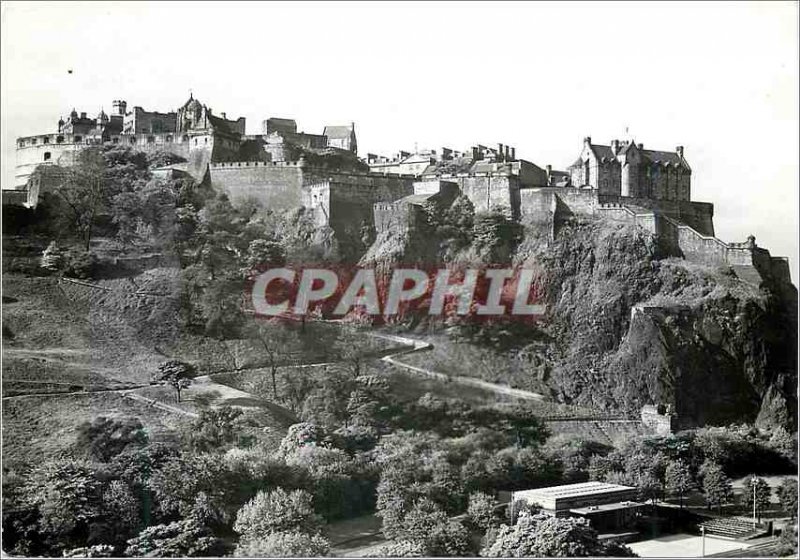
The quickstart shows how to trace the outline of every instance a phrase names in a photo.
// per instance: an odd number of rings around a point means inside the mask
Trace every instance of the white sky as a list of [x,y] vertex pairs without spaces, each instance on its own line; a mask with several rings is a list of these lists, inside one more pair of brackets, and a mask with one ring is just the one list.
[[717,236],[728,241],[743,241],[750,232],[775,255],[790,256],[794,282],[798,279],[798,11],[797,3],[574,3],[261,3],[43,3],[3,2],[2,9],[2,175],[4,184],[13,182],[14,137],[53,131],[59,116],[74,107],[93,115],[119,98],[151,110],[174,110],[193,92],[198,99],[229,118],[247,117],[248,132],[256,133],[267,116],[294,117],[303,130],[320,133],[324,125],[355,122],[361,155],[444,145],[461,150],[475,143],[516,145],[518,157],[563,169],[578,156],[584,135],[601,144],[625,136],[625,128],[647,148],[672,149],[682,143],[693,172],[692,199],[714,203]]

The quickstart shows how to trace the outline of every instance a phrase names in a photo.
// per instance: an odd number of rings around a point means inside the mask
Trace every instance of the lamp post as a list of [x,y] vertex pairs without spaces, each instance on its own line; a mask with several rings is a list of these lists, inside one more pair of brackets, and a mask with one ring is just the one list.
[[705,527],[701,525],[701,557],[705,557]]
[[755,530],[757,525],[756,510],[756,495],[757,483],[757,479],[754,475],[752,479],[753,491],[753,529]]

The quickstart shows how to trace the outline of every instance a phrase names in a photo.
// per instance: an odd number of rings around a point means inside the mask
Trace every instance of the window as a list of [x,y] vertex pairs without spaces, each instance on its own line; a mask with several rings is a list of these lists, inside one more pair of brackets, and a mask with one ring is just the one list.
[[32,138],[31,141],[31,145],[35,145],[37,144],[37,140],[36,138]]
[[591,160],[587,159],[584,164],[584,184],[589,185],[591,181],[590,180],[590,161]]
[[166,137],[166,141],[167,143],[171,143],[173,139],[171,135],[167,135]]
[[194,144],[197,145],[197,140],[195,137],[194,142]]
[[44,161],[49,161],[51,158],[51,152],[45,152],[44,155]]
[[56,143],[61,144],[59,143],[63,143],[64,139],[64,137],[60,135],[56,137]]
[[189,141],[189,137],[188,135],[184,135],[182,138],[182,142],[187,142]]
[[119,143],[119,137],[113,137],[112,139],[112,143],[117,144]]
[[147,138],[147,142],[148,144],[152,144],[155,143],[155,137],[153,136],[148,136]]
[[50,142],[50,138],[47,136],[46,136],[42,138],[42,142],[45,144],[49,144]]

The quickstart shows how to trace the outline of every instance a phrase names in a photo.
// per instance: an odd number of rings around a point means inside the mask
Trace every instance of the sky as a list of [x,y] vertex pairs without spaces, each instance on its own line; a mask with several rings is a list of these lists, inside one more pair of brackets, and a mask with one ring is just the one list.
[[692,170],[692,199],[715,203],[716,235],[726,241],[743,241],[750,234],[774,255],[790,257],[793,282],[798,280],[798,81],[798,4],[793,2],[540,3],[504,2],[311,3],[115,2],[3,2],[1,47],[2,177],[4,186],[13,184],[14,138],[54,131],[58,118],[74,108],[95,115],[118,98],[150,110],[175,110],[192,94],[218,113],[246,117],[248,133],[259,133],[261,121],[271,116],[295,118],[303,131],[321,133],[323,125],[355,122],[360,153],[392,154],[402,149],[449,147],[462,150],[474,144],[515,146],[518,157],[562,170],[578,157],[585,135],[600,143],[632,137],[647,148],[670,150],[681,144]]

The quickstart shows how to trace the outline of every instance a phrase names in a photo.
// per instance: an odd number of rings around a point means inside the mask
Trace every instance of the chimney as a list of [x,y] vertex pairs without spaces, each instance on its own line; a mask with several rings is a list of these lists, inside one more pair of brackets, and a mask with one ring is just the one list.
[[504,146],[502,143],[498,143],[497,146],[498,160],[502,160],[503,158],[504,150]]
[[86,117],[87,113],[85,112],[81,112],[80,114],[80,118],[82,119],[86,119]]
[[114,100],[112,104],[115,113],[122,116],[125,116],[126,112],[127,105],[126,101],[122,100]]
[[683,158],[684,156],[684,146],[677,146],[676,149],[676,153],[677,153],[679,157]]
[[552,171],[552,166],[549,164],[547,164],[545,169],[548,176],[551,175]]
[[590,145],[592,140],[590,136],[588,136],[584,138],[584,144],[586,145]]
[[472,148],[471,146],[472,156],[472,160],[477,160],[479,156],[479,153],[480,151],[478,146],[473,146]]
[[639,150],[643,150],[643,145],[644,144],[640,143],[636,145]]
[[226,112],[221,112],[220,114],[222,119],[228,120],[226,118]]
[[511,147],[511,159],[512,161],[516,161],[516,152],[515,147]]
[[611,148],[612,152],[615,156],[618,154],[619,150],[619,140],[615,139],[611,141]]

